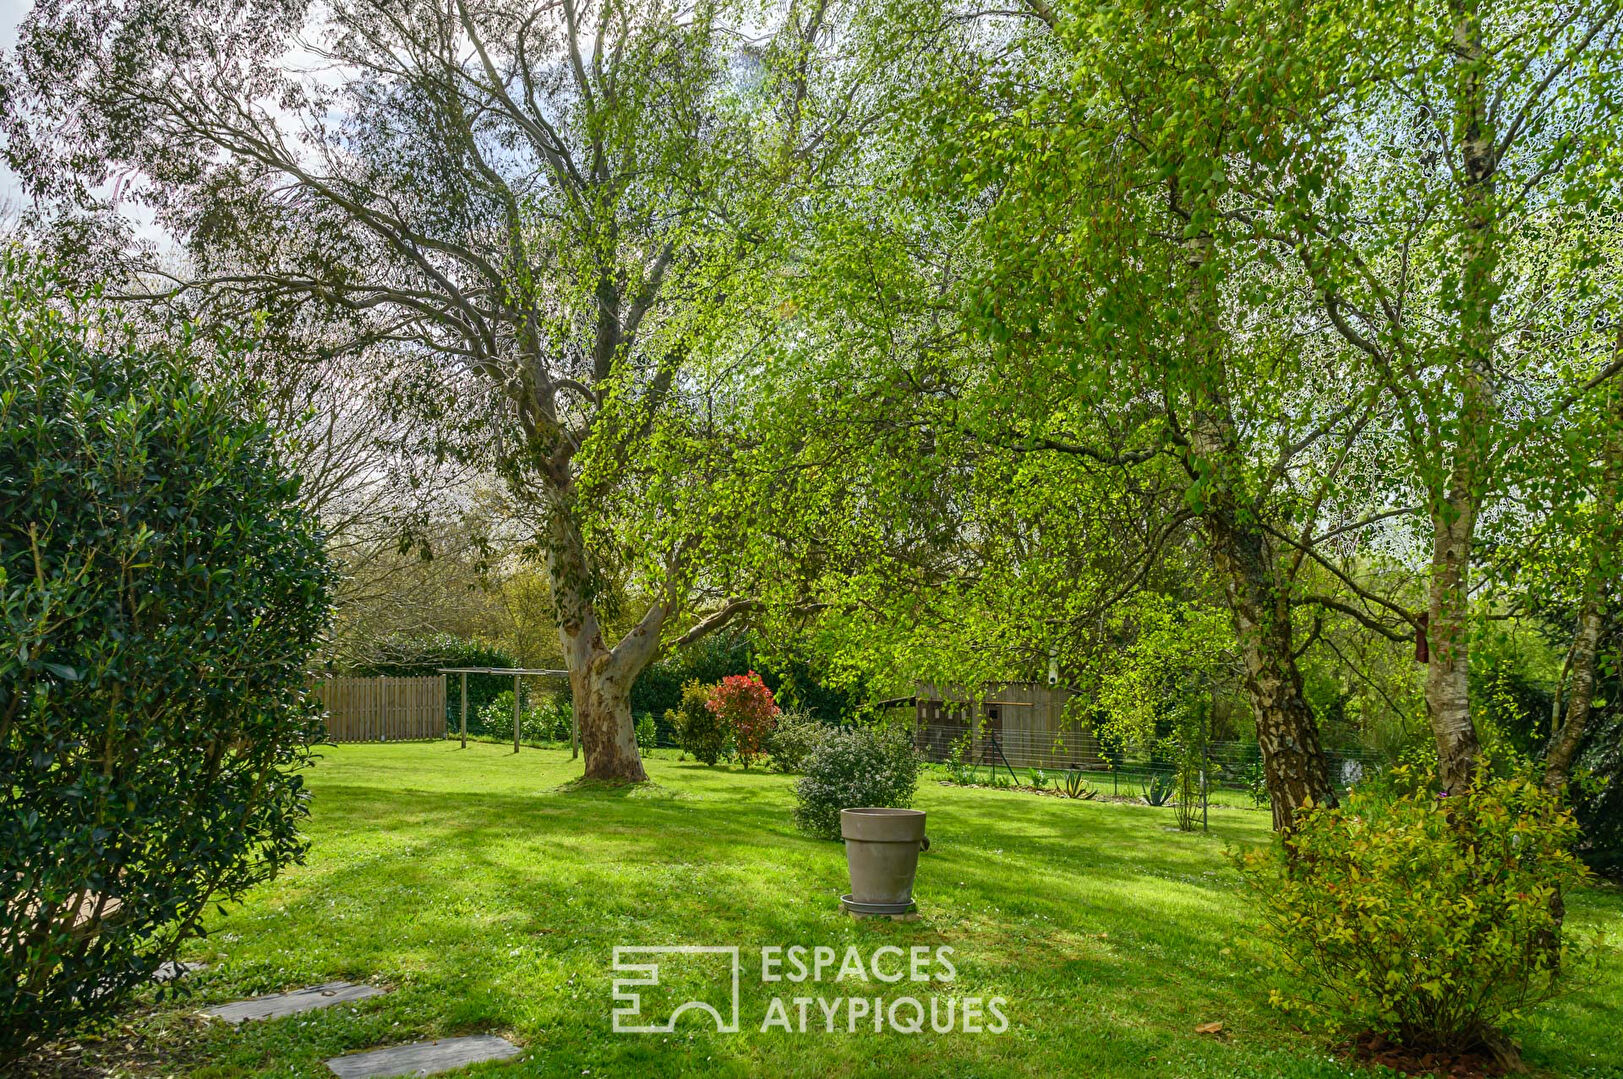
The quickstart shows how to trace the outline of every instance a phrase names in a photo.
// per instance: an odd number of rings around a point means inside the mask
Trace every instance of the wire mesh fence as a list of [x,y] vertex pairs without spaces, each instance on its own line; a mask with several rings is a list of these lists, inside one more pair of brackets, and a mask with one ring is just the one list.
[[[1099,773],[1090,778],[1096,787],[1115,795],[1137,795],[1158,776],[1169,777],[1177,773],[1177,763],[1163,755],[1146,752],[1118,752],[1101,746],[1092,735],[1075,730],[1059,736],[1023,730],[998,730],[989,726],[939,721],[916,726],[915,743],[926,760],[937,763],[954,762],[985,769],[988,775],[1003,769],[1019,783],[1031,769]],[[1253,742],[1215,741],[1208,744],[1205,756],[1206,784],[1213,789],[1253,793],[1260,801],[1265,799],[1260,748]],[[1333,785],[1341,792],[1385,765],[1379,754],[1355,747],[1339,747],[1326,751]]]

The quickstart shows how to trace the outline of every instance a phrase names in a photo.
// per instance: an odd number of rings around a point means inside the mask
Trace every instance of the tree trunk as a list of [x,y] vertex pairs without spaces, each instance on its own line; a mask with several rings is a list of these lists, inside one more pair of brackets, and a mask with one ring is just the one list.
[[601,648],[601,638],[594,649],[580,635],[572,642],[566,633],[560,631],[569,665],[574,714],[579,730],[584,759],[584,776],[589,779],[634,783],[647,781],[635,735],[635,727],[630,708],[630,689],[638,671],[627,673],[615,660],[613,652]]
[[1303,695],[1302,677],[1295,661],[1288,582],[1282,581],[1272,547],[1259,525],[1260,510],[1245,493],[1244,456],[1227,386],[1228,376],[1215,284],[1206,271],[1212,248],[1209,235],[1188,242],[1192,307],[1186,339],[1189,354],[1203,358],[1205,371],[1193,386],[1184,465],[1191,477],[1203,477],[1202,514],[1212,560],[1230,608],[1245,668],[1245,685],[1255,719],[1275,830],[1290,830],[1300,809],[1337,804],[1314,715]]
[[1258,530],[1238,525],[1229,512],[1207,513],[1206,526],[1213,565],[1223,585],[1234,621],[1245,670],[1245,685],[1254,716],[1276,830],[1289,830],[1298,811],[1309,806],[1336,806],[1337,801],[1313,712],[1304,698],[1301,675],[1294,658],[1289,611],[1276,580],[1270,548]]
[[1595,678],[1598,643],[1604,619],[1597,575],[1591,571],[1586,577],[1583,599],[1574,642],[1569,700],[1564,721],[1552,740],[1546,755],[1546,767],[1543,784],[1547,791],[1557,795],[1566,788],[1571,765],[1583,736],[1591,710]]
[[1469,703],[1469,575],[1475,526],[1489,476],[1485,474],[1497,408],[1492,361],[1495,339],[1494,312],[1498,289],[1499,221],[1495,193],[1497,161],[1489,107],[1488,75],[1493,60],[1483,46],[1479,0],[1453,0],[1453,49],[1458,59],[1451,99],[1461,155],[1460,220],[1462,252],[1458,338],[1451,384],[1459,388],[1459,418],[1452,445],[1437,458],[1449,468],[1446,479],[1439,476],[1431,495],[1431,516],[1434,532],[1427,632],[1430,652],[1426,684],[1428,712],[1438,751],[1440,776],[1444,792],[1461,793],[1472,785],[1479,746]]
[[578,529],[562,498],[552,507],[547,538],[548,564],[561,645],[570,680],[575,721],[579,729],[586,778],[616,782],[636,783],[648,780],[636,742],[629,697],[634,680],[655,656],[665,609],[657,603],[631,632],[611,649],[603,639],[591,594],[592,578]]
[[1469,613],[1468,568],[1476,509],[1470,496],[1457,490],[1432,514],[1434,537],[1427,630],[1428,658],[1426,693],[1428,712],[1437,748],[1442,789],[1459,794],[1471,786],[1479,745],[1470,710],[1468,628]]

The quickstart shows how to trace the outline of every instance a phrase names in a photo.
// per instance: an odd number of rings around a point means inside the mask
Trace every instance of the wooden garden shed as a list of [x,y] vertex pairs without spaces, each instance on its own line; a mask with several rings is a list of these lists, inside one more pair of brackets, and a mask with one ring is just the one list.
[[1050,769],[1097,768],[1103,764],[1093,735],[1065,722],[1065,708],[1075,693],[1066,687],[1035,682],[987,683],[975,691],[920,683],[912,702],[915,714],[915,743],[928,760],[946,761],[955,745],[966,738],[970,762]]

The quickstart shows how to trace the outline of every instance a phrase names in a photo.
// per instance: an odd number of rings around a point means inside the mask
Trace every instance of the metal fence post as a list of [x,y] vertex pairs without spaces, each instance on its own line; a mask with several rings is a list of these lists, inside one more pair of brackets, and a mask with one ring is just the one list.
[[514,726],[513,753],[518,754],[520,746],[520,708],[519,703],[520,675],[514,674],[514,705],[513,716]]
[[460,691],[460,726],[461,748],[465,750],[467,743],[467,674],[464,670],[461,674]]

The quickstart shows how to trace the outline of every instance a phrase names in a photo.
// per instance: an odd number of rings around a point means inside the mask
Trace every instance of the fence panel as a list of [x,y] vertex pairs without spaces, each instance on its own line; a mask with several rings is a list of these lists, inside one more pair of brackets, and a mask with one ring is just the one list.
[[328,739],[334,743],[356,742],[422,740],[444,738],[446,725],[444,676],[425,677],[329,678],[315,682],[314,691],[323,706]]

